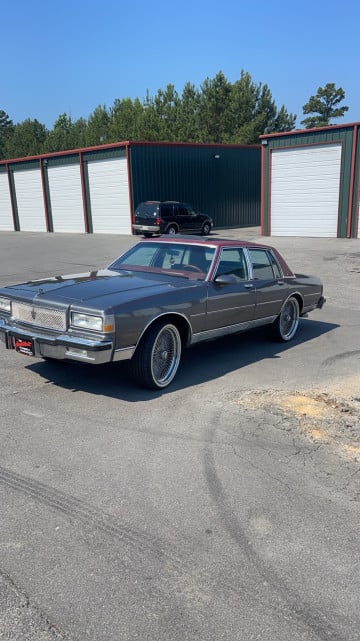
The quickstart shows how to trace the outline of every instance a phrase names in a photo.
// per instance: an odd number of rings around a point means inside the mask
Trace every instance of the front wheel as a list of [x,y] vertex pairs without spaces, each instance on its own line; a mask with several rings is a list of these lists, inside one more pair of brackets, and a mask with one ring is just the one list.
[[290,297],[285,302],[278,317],[274,323],[273,328],[273,334],[276,339],[285,342],[291,340],[294,336],[297,330],[299,322],[299,303],[295,297]]
[[170,323],[156,322],[148,331],[141,341],[132,360],[132,367],[133,373],[138,382],[145,387],[152,389],[162,389],[167,387],[172,381],[177,373],[181,357],[181,349],[182,347],[180,334],[176,326]]
[[209,224],[211,223],[205,222],[202,227],[202,232],[201,230],[202,235],[206,236],[210,234],[211,230],[211,225]]

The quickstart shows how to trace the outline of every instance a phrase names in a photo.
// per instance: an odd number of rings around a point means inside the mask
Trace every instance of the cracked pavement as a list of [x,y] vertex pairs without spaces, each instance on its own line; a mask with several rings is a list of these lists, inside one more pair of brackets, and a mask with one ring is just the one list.
[[[360,407],[360,252],[358,240],[273,238],[270,242],[281,251],[295,270],[319,275],[325,283],[326,306],[301,321],[298,336],[288,345],[273,344],[259,331],[198,346],[186,352],[175,385],[160,394],[139,390],[128,379],[126,365],[96,368],[48,363],[1,351],[0,380],[0,641],[293,641],[359,641]],[[76,272],[105,265],[136,240],[129,237],[1,233],[0,238],[1,284],[51,273]],[[258,229],[218,231],[220,236],[249,237],[261,242]]]

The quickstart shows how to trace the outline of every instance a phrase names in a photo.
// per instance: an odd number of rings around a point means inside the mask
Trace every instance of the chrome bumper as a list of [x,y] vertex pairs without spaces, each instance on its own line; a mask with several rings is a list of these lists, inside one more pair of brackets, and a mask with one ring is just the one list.
[[135,347],[126,348],[114,351],[113,340],[104,341],[88,339],[64,334],[54,336],[33,331],[19,329],[7,324],[3,319],[0,319],[0,342],[8,349],[16,349],[15,344],[16,339],[26,340],[31,341],[33,348],[33,355],[40,358],[49,358],[59,360],[71,360],[95,364],[99,364],[130,359],[135,351]]
[[134,224],[133,226],[133,230],[136,231],[144,232],[159,233],[160,231],[160,225],[148,225]]

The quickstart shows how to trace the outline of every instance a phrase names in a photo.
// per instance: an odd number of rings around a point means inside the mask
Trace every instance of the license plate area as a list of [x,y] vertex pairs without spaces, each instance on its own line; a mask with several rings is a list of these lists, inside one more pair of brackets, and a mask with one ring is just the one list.
[[18,352],[25,355],[29,356],[33,356],[35,355],[34,344],[33,340],[27,338],[13,337],[12,338],[12,347]]

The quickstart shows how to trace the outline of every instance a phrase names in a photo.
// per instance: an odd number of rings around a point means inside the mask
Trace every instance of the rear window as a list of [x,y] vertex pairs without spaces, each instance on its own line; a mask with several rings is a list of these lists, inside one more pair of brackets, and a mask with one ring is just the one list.
[[150,202],[146,203],[142,203],[138,206],[136,210],[136,214],[147,216],[156,216],[158,212],[158,210],[159,204],[155,202],[153,203]]

